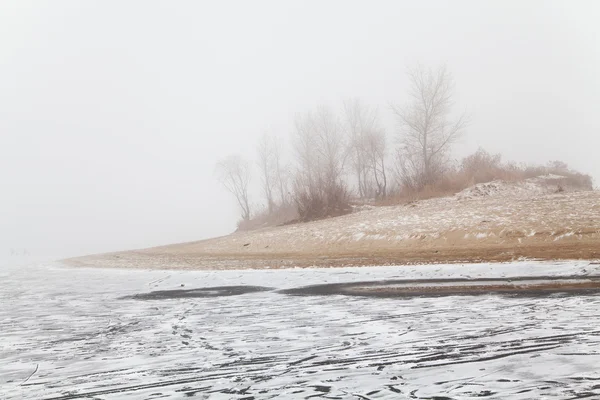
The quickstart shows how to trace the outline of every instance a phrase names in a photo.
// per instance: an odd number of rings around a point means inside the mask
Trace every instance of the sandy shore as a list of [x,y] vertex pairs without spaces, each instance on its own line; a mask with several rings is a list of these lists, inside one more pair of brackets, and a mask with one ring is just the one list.
[[76,267],[160,269],[200,270],[281,268],[332,267],[386,265],[402,265],[448,263],[503,262],[524,259],[547,260],[595,260],[600,259],[600,245],[596,240],[585,243],[553,244],[527,244],[516,247],[506,246],[480,246],[453,248],[441,248],[437,250],[417,250],[402,249],[396,250],[376,249],[366,252],[330,253],[311,254],[303,253],[278,253],[243,255],[237,254],[211,254],[149,253],[145,251],[135,251],[89,256],[64,260],[65,264]]
[[239,269],[254,268],[327,267],[437,263],[492,262],[519,260],[523,258],[546,260],[571,259],[600,259],[600,191],[552,194],[533,197],[513,196],[497,196],[478,198],[453,197],[429,200],[407,205],[379,207],[332,219],[238,233],[208,240],[123,252],[88,256],[65,260],[68,265],[90,267],[185,269]]

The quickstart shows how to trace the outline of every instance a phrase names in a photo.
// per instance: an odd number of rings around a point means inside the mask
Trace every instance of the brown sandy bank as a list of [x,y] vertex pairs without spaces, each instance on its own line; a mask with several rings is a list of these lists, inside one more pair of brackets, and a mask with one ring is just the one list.
[[529,196],[451,197],[422,201],[408,205],[377,207],[340,217],[325,220],[237,233],[218,238],[146,249],[88,256],[65,260],[67,264],[75,266],[136,268],[189,269],[241,269],[245,268],[326,267],[432,263],[455,263],[493,261],[509,261],[521,258],[548,259],[600,259],[600,192],[590,191]]

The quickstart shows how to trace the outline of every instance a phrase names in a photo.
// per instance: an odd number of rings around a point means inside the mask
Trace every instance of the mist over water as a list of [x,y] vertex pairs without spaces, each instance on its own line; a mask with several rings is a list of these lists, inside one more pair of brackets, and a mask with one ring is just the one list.
[[[465,110],[473,117],[466,133],[452,153],[457,159],[481,147],[516,162],[537,163],[558,159],[600,180],[599,148],[600,54],[597,31],[600,7],[595,1],[411,2],[278,2],[274,1],[201,3],[183,2],[169,6],[156,2],[129,1],[116,4],[104,2],[55,1],[38,3],[6,2],[0,6],[0,203],[0,253],[26,248],[31,254],[62,257],[201,239],[231,232],[238,218],[235,201],[219,186],[213,174],[215,162],[230,153],[241,153],[254,163],[258,138],[267,131],[289,142],[296,115],[325,104],[337,110],[347,98],[357,98],[378,109],[392,147],[397,127],[389,106],[407,101],[406,67],[419,63],[433,67],[445,64],[456,80],[455,110]],[[252,191],[253,203],[261,202],[256,181]]]

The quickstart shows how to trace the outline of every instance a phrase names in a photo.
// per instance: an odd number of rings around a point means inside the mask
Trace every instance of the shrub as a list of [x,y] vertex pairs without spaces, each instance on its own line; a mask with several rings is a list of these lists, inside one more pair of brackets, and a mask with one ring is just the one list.
[[501,156],[500,154],[492,155],[480,147],[475,153],[469,156],[465,157],[462,161],[461,169],[467,179],[469,179],[474,184],[488,182],[497,179],[502,175]]
[[349,192],[344,184],[338,184],[318,190],[318,188],[307,188],[297,185],[295,193],[294,199],[299,220],[304,222],[314,220],[343,215],[351,212],[350,199]]

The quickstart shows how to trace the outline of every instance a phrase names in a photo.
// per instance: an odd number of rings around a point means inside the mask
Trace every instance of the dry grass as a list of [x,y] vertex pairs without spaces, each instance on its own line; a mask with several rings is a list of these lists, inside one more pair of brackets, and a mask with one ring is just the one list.
[[558,178],[548,180],[548,184],[556,185],[561,190],[593,190],[593,182],[591,176],[570,169],[565,163],[558,161],[549,162],[547,166],[536,166],[520,165],[513,163],[502,163],[500,154],[490,154],[481,148],[473,154],[464,158],[459,166],[446,169],[437,179],[435,184],[426,185],[419,189],[404,187],[398,189],[387,198],[378,200],[376,205],[385,206],[410,203],[414,201],[449,196],[453,195],[473,185],[495,181],[514,182],[520,182],[533,178],[546,175],[556,175]]
[[278,205],[272,210],[265,209],[259,212],[249,220],[242,220],[238,222],[238,231],[249,231],[263,228],[283,225],[290,222],[298,219],[298,213],[296,207],[290,204],[285,204],[283,205]]

